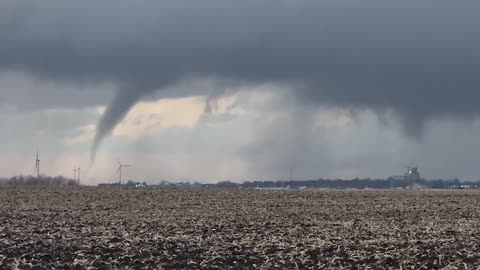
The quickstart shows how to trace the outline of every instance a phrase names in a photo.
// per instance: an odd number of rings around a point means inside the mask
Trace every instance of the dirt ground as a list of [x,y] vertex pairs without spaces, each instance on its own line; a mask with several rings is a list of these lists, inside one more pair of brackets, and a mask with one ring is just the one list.
[[60,268],[67,269],[306,269],[480,269],[480,191],[278,191],[256,190],[172,190],[148,188],[131,189],[86,187],[78,188],[24,188],[2,187],[0,191],[0,269]]

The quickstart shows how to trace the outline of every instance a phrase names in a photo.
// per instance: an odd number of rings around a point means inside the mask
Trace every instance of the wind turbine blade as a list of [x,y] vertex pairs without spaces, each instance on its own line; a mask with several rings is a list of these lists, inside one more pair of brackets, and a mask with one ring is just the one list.
[[122,166],[121,162],[118,160],[117,161],[120,167],[121,166]]

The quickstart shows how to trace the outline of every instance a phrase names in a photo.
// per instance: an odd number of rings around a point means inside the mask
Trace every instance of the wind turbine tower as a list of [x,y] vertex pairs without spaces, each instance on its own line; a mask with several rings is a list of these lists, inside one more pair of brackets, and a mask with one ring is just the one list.
[[77,174],[78,180],[77,178],[78,186],[80,186],[80,170],[82,169],[78,168],[77,170]]
[[35,168],[35,172],[37,175],[37,179],[39,179],[40,171],[40,161],[38,152],[37,150],[36,159]]
[[118,159],[118,164],[119,166],[116,173],[119,174],[119,183],[121,186],[122,182],[122,168],[131,167],[131,165],[125,165],[121,164],[121,163]]

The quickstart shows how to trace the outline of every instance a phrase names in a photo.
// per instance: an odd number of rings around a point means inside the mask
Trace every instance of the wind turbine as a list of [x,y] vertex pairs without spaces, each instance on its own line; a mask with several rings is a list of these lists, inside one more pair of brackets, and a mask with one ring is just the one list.
[[122,168],[131,167],[131,165],[126,165],[120,164],[122,163],[118,160],[117,159],[119,167],[118,168],[116,174],[119,174],[119,182],[121,186],[122,180]]
[[74,178],[72,179],[77,180],[77,169],[73,169],[74,174]]
[[38,152],[37,150],[36,157],[35,169],[34,171],[37,175],[37,179],[39,179],[40,171],[40,161]]

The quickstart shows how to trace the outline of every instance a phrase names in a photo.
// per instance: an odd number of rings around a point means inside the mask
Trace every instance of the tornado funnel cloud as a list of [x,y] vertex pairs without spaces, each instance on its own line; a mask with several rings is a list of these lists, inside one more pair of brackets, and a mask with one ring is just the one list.
[[97,125],[96,132],[93,142],[91,150],[90,159],[91,164],[93,165],[95,161],[97,152],[99,147],[101,143],[106,137],[110,135],[117,124],[127,115],[130,110],[138,101],[141,97],[141,91],[137,91],[132,89],[126,88],[122,88],[117,91],[115,96],[111,103],[107,108]]

